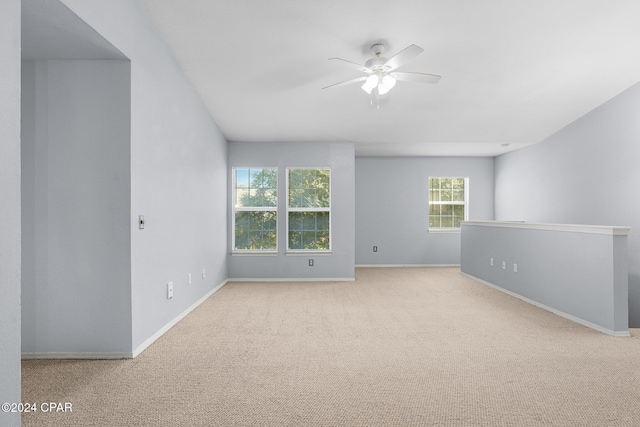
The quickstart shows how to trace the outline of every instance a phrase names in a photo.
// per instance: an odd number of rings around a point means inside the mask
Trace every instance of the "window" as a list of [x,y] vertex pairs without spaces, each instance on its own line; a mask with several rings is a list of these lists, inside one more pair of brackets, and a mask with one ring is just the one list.
[[452,230],[460,228],[460,222],[467,218],[468,206],[467,202],[468,186],[468,179],[460,177],[429,177],[429,230]]
[[233,211],[234,215],[233,242],[234,251],[277,251],[277,168],[233,168]]
[[287,219],[288,251],[330,251],[330,180],[331,170],[327,168],[319,169],[301,168],[295,169],[291,168],[287,170]]

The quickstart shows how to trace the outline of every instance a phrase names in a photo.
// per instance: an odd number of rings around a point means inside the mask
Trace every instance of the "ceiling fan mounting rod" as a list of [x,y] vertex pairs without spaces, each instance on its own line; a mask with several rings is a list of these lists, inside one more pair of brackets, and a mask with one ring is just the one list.
[[376,43],[371,46],[371,51],[375,56],[367,61],[364,65],[371,70],[376,73],[382,73],[387,71],[384,66],[388,60],[384,57],[380,55],[384,54],[385,48],[384,44],[380,43]]

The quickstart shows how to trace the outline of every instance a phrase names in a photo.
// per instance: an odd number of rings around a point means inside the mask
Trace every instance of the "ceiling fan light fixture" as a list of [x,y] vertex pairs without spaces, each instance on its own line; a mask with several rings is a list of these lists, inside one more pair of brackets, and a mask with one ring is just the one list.
[[418,46],[413,44],[404,49],[389,59],[382,56],[385,46],[381,43],[376,43],[370,48],[375,57],[369,59],[363,66],[355,62],[335,57],[329,60],[337,60],[354,68],[366,74],[366,75],[324,87],[323,89],[344,86],[359,82],[364,82],[360,88],[371,96],[372,104],[374,98],[379,100],[380,96],[386,95],[396,84],[397,80],[413,83],[437,83],[441,76],[437,75],[418,72],[394,71],[402,66],[407,62],[423,52],[423,49]]
[[380,95],[383,95],[387,93],[394,87],[396,83],[396,79],[393,77],[389,75],[385,75],[381,80],[382,80],[378,86],[378,90]]
[[371,94],[372,90],[377,86],[378,86],[379,79],[377,75],[370,75],[366,80],[364,84],[360,87],[369,94]]

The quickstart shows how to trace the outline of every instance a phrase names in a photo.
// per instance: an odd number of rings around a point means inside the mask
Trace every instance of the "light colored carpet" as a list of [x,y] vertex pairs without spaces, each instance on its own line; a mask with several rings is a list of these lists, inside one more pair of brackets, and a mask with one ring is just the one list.
[[114,361],[23,361],[23,402],[72,402],[73,413],[23,414],[23,426],[529,426],[640,426],[640,330],[631,329],[632,338],[614,338],[578,325],[461,276],[458,268],[357,268],[355,282],[229,283],[135,359]]

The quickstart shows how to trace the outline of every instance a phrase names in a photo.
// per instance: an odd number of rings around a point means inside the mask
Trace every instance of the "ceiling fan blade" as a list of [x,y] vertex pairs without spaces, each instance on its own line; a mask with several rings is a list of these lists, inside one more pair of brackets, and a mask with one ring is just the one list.
[[372,73],[372,70],[362,65],[358,64],[354,62],[339,58],[329,58],[329,60],[336,60],[341,61],[354,68],[365,73],[370,74]]
[[384,65],[385,68],[390,67],[388,70],[390,71],[395,69],[399,67],[412,59],[417,56],[424,51],[422,48],[414,44],[413,44],[398,53],[387,61]]
[[325,89],[335,87],[343,86],[347,85],[352,84],[366,80],[369,76],[363,76],[361,77],[345,81],[331,85],[322,88]]
[[394,72],[389,74],[398,80],[403,81],[418,83],[436,83],[440,80],[441,76],[431,74],[415,72]]

